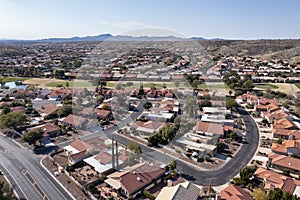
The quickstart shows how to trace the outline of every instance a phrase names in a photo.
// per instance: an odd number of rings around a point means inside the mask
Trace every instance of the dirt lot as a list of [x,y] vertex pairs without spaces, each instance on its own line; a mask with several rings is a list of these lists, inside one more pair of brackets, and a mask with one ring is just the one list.
[[[89,197],[83,193],[83,191],[69,178],[66,174],[62,173],[56,177],[59,182],[75,197],[79,200],[85,200],[89,199]],[[48,157],[44,159],[42,163],[53,175],[56,170],[57,172],[57,168],[53,162],[52,162]]]

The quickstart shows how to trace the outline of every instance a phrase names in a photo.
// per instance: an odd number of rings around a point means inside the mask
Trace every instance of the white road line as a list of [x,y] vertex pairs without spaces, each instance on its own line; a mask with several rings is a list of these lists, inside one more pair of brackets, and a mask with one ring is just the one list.
[[26,199],[29,199],[22,189],[19,184],[16,180],[12,175],[8,169],[3,165],[2,166],[9,174],[12,178],[19,188],[21,192],[22,192]]

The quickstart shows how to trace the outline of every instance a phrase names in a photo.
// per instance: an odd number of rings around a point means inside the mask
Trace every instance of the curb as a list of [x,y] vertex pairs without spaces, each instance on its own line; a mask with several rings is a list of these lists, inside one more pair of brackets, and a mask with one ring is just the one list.
[[78,200],[63,186],[61,182],[56,179],[56,177],[54,177],[52,173],[44,166],[42,162],[45,158],[46,157],[42,158],[40,161],[40,164],[45,170],[48,174],[50,174],[53,179],[62,187],[65,191],[73,200]]

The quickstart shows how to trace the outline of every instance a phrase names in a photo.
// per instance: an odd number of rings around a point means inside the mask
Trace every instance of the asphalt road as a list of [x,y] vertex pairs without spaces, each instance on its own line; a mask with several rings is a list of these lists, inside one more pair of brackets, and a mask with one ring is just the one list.
[[[244,121],[246,128],[246,139],[247,143],[243,144],[240,149],[235,155],[232,159],[219,169],[210,171],[201,169],[186,163],[181,160],[177,160],[177,169],[182,173],[189,179],[195,183],[201,185],[208,185],[210,184],[214,186],[221,185],[225,184],[238,174],[242,168],[248,164],[251,160],[255,154],[258,147],[259,139],[259,132],[258,128],[256,124],[250,115],[244,109],[240,108],[237,110],[242,117]],[[130,140],[122,135],[115,134],[114,132],[120,128],[122,128],[129,123],[133,121],[142,113],[143,109],[142,105],[146,101],[142,101],[138,107],[138,112],[134,112],[131,116],[125,119],[122,123],[110,128],[100,132],[87,135],[82,137],[83,140],[90,139],[96,137],[104,137],[113,138],[123,145],[127,145]],[[168,155],[149,147],[142,145],[143,156],[151,160],[155,160],[165,164],[168,164],[170,160],[175,159]],[[70,143],[70,141],[59,145],[61,147],[66,145]]]
[[[18,195],[20,199],[37,200],[43,199],[60,200],[70,200],[72,199],[65,191],[45,170],[40,164],[41,156],[35,155],[31,152],[26,149],[21,147],[15,143],[10,139],[6,137],[1,133],[0,136],[0,142],[1,146],[4,151],[0,151],[0,157],[1,163],[0,167],[8,178],[12,184]],[[26,178],[25,173],[27,176]]]
[[[205,171],[198,168],[190,165],[180,160],[176,160],[177,164],[177,168],[180,172],[186,176],[186,178],[197,184],[202,185],[208,185],[210,184],[214,186],[222,185],[228,182],[240,172],[240,170],[250,162],[255,154],[258,147],[259,141],[259,132],[258,128],[256,124],[250,115],[243,109],[239,108],[238,111],[241,115],[244,121],[246,128],[246,139],[247,143],[243,144],[240,149],[235,155],[232,159],[219,169],[210,171],[206,170]],[[144,156],[152,160],[156,160],[161,162],[167,165],[171,159],[175,159],[164,153],[156,151],[151,148],[142,145],[142,151]],[[120,135],[113,134],[108,138],[114,138],[120,143],[125,145],[130,141],[126,138]]]

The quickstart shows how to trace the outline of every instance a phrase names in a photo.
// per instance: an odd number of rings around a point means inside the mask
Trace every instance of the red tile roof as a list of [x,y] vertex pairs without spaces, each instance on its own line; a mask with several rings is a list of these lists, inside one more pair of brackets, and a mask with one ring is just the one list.
[[244,190],[241,187],[233,185],[229,185],[229,186],[222,190],[220,194],[222,200],[253,200],[253,198]]

